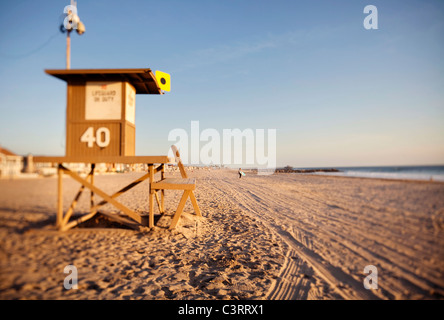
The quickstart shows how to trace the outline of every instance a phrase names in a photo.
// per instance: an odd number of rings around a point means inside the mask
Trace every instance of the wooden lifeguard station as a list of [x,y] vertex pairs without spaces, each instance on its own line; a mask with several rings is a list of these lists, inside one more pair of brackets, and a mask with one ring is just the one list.
[[[34,162],[56,163],[58,167],[58,182],[57,227],[61,230],[67,230],[91,218],[98,212],[98,208],[109,202],[122,211],[134,221],[140,225],[154,226],[154,196],[162,214],[164,210],[164,190],[168,188],[159,188],[154,179],[156,173],[161,172],[161,181],[169,182],[164,176],[166,163],[173,162],[166,156],[135,156],[135,102],[137,94],[163,94],[162,89],[169,89],[169,75],[159,72],[157,79],[150,69],[64,69],[60,70],[45,70],[46,73],[67,82],[66,135],[66,155],[62,157],[35,157]],[[149,172],[143,176],[112,195],[107,194],[94,185],[94,171],[96,163],[121,163],[128,164],[143,163],[148,165]],[[137,213],[114,199],[126,191],[149,178],[149,215]],[[82,186],[65,214],[63,208],[63,174],[67,174],[80,183]],[[85,188],[91,189],[91,209],[89,213],[73,221],[70,220],[77,202]],[[66,167],[64,163],[83,163],[91,165],[91,170],[87,177],[83,178]],[[191,195],[190,190],[194,190],[195,182],[189,180],[177,182],[177,189],[183,189],[187,196]],[[170,227],[174,228],[183,208],[182,200],[175,216],[174,224]],[[197,213],[200,217],[200,212],[193,194],[190,198]],[[95,193],[103,199],[100,203],[95,203],[94,198]],[[128,221],[121,217],[113,216],[114,219],[128,224]],[[161,191],[161,199],[156,193]]]
[[46,73],[67,82],[66,142],[66,156],[135,156],[135,106],[136,94],[162,94],[161,90],[154,75],[150,69],[107,69],[103,70],[45,70]]

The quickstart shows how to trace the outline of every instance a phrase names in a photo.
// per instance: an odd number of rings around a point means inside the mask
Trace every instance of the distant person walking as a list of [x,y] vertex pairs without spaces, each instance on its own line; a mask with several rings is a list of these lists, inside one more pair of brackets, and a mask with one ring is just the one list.
[[240,167],[238,171],[239,177],[239,179],[242,178],[243,175],[245,175]]

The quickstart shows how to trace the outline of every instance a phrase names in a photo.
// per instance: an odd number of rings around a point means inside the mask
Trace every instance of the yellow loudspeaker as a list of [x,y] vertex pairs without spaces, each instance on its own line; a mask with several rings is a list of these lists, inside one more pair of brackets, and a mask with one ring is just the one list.
[[166,73],[156,70],[155,73],[156,79],[161,90],[168,91],[169,93],[171,87],[170,76],[168,73]]

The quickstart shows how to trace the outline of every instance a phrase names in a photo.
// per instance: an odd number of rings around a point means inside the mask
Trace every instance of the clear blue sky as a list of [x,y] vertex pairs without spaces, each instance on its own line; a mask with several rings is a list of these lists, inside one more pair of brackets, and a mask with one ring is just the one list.
[[[444,164],[444,1],[438,0],[349,0],[251,1],[245,0],[167,1],[143,1],[77,0],[78,14],[87,27],[84,36],[72,35],[72,68],[150,68],[170,73],[172,77],[172,91],[164,96],[138,95],[136,101],[136,155],[165,154],[169,147],[168,134],[174,128],[190,129],[190,121],[200,120],[200,128],[231,129],[277,129],[277,164],[301,167],[326,166],[434,164]],[[0,145],[18,154],[63,155],[65,150],[66,83],[44,74],[44,69],[65,69],[65,35],[57,32],[62,12],[69,0],[47,1],[1,1],[0,11]],[[379,30],[367,30],[363,27],[364,7],[373,3],[378,9]],[[149,117],[151,110],[156,110],[157,119]]]

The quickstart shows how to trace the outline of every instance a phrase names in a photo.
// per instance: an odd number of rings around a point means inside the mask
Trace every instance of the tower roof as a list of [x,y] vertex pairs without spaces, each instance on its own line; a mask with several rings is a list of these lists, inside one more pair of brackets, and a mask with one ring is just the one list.
[[74,82],[99,81],[129,82],[135,89],[137,94],[162,94],[161,90],[153,73],[150,68],[143,68],[141,69],[73,69],[45,70],[46,73],[67,82],[67,83]]

